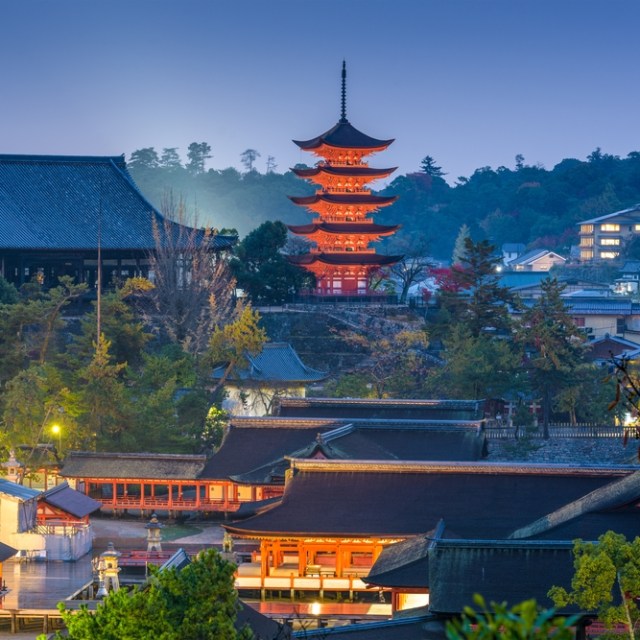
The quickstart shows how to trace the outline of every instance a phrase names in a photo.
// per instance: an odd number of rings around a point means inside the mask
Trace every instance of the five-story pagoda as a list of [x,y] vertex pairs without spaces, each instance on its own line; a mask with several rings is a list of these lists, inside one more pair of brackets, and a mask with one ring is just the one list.
[[314,153],[322,159],[312,168],[295,168],[293,173],[320,186],[314,195],[306,197],[289,197],[296,204],[308,208],[316,217],[310,224],[288,226],[292,233],[305,237],[315,244],[308,254],[288,256],[290,261],[314,273],[317,282],[315,293],[319,295],[370,295],[371,275],[383,266],[397,263],[402,257],[377,254],[370,244],[394,233],[399,225],[381,225],[373,223],[372,214],[382,207],[390,205],[396,200],[396,196],[385,197],[372,194],[368,186],[371,181],[389,176],[396,168],[378,169],[370,168],[366,160],[369,155],[386,149],[393,141],[375,139],[357,130],[346,118],[346,65],[343,61],[342,76],[341,117],[335,126],[321,135],[306,141],[294,141],[301,149]]

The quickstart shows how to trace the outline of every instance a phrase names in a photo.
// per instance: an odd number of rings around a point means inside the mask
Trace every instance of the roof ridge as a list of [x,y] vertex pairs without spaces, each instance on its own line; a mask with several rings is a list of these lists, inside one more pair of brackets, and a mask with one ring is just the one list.
[[640,493],[640,470],[636,472],[598,488],[525,526],[516,530],[509,535],[508,539],[518,539],[532,536],[546,531],[586,513],[619,505],[620,500],[628,502],[639,497]]
[[337,472],[362,473],[382,472],[397,473],[459,473],[521,475],[535,474],[540,475],[572,475],[611,476],[617,474],[624,477],[638,472],[636,467],[617,466],[613,467],[597,466],[588,467],[576,465],[525,463],[510,463],[478,462],[390,460],[386,461],[374,460],[327,460],[290,458],[292,468],[300,471],[333,473]]

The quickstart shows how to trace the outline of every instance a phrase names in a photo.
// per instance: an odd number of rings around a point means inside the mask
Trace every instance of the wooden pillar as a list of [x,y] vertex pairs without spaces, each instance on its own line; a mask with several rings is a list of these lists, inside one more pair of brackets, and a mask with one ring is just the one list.
[[306,549],[303,541],[297,541],[298,568],[298,576],[304,576],[306,571],[307,558],[306,557]]
[[231,487],[230,483],[225,482],[222,486],[223,498],[223,509],[224,511],[228,511],[229,505],[229,490]]
[[267,540],[262,540],[260,548],[261,554],[261,579],[264,579],[268,574],[268,566],[269,548],[269,544]]
[[112,487],[112,505],[114,509],[115,510],[117,502],[117,483],[113,480]]

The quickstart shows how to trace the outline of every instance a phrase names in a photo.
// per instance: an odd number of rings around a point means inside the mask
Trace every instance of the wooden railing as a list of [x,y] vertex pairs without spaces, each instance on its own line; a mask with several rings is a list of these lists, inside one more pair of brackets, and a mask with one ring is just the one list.
[[[580,424],[576,425],[562,424],[551,424],[548,429],[550,438],[616,438],[623,439],[626,427],[618,426],[612,426],[592,424]],[[537,438],[544,438],[544,431],[541,424],[537,427],[490,427],[485,430],[486,437],[489,439],[512,439],[520,437]],[[635,436],[636,428],[631,429],[627,428],[630,434]]]

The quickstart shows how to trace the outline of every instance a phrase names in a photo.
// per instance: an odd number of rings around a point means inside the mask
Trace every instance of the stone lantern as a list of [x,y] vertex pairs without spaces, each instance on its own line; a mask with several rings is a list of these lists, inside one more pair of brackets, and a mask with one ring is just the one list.
[[107,550],[100,555],[97,565],[98,573],[99,587],[95,597],[100,598],[107,596],[110,589],[114,591],[119,591],[119,575],[120,569],[118,565],[118,560],[122,553],[115,550],[113,542],[109,542],[107,546]]
[[153,513],[149,522],[144,526],[147,530],[147,551],[148,553],[153,551],[160,552],[162,551],[161,542],[162,538],[161,533],[161,529],[165,526],[158,521],[157,515]]
[[8,460],[2,463],[2,467],[6,470],[6,479],[12,482],[21,483],[24,471],[23,466],[15,457],[15,451],[11,448]]

